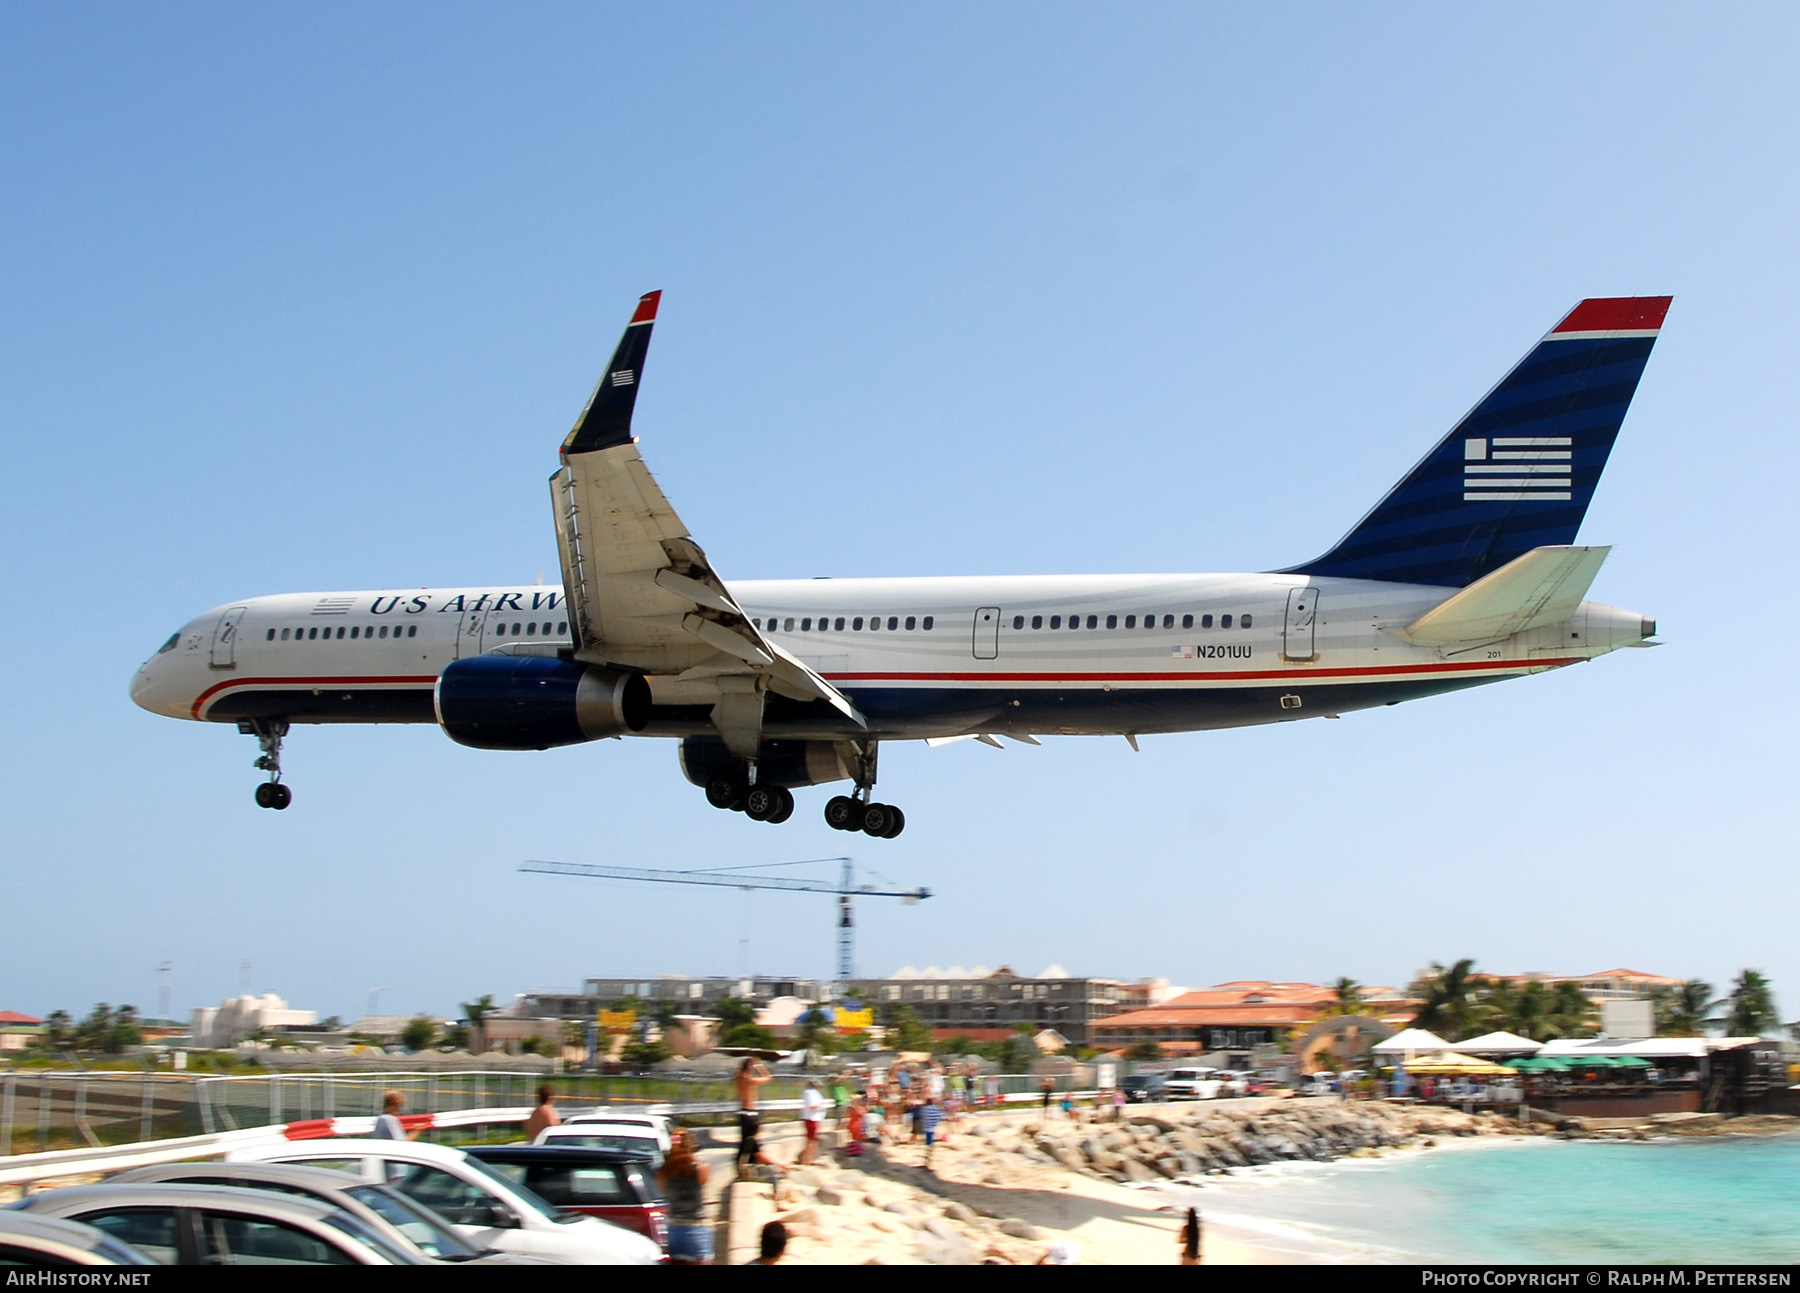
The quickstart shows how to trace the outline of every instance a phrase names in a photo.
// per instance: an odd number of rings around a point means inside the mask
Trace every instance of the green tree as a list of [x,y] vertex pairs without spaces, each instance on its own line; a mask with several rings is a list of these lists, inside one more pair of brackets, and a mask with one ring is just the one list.
[[109,1054],[119,1054],[132,1047],[142,1046],[143,1039],[138,1012],[134,1006],[124,1004],[114,1013],[102,1044],[102,1049]]
[[1754,1037],[1773,1032],[1779,1028],[1779,1021],[1770,983],[1765,975],[1754,969],[1744,969],[1738,974],[1728,998],[1721,1004],[1727,1008],[1722,1020],[1727,1037]]
[[627,1044],[622,1050],[621,1057],[625,1064],[636,1067],[648,1067],[672,1057],[673,1052],[668,1046],[660,1042],[636,1042]]
[[1473,958],[1464,958],[1448,968],[1434,962],[1428,973],[1411,985],[1411,993],[1422,1000],[1422,1005],[1411,1022],[1412,1027],[1433,1031],[1451,1041],[1474,1034],[1471,1027],[1480,1016],[1477,999],[1478,980],[1473,974]]
[[66,1050],[72,1040],[73,1022],[69,1014],[65,1010],[57,1009],[51,1012],[44,1022],[44,1031],[38,1039],[36,1044],[43,1049],[51,1051]]
[[479,1054],[486,1049],[485,1019],[497,1012],[492,994],[484,994],[475,1001],[462,1003],[461,1009],[468,1026],[467,1033],[468,1049]]
[[727,1034],[735,1027],[743,1025],[754,1025],[756,1011],[750,1003],[740,998],[727,996],[721,998],[713,1004],[710,1013],[720,1021],[720,1032]]
[[815,1007],[804,1012],[799,1019],[799,1040],[803,1048],[823,1057],[836,1053],[839,1048],[839,1038],[831,1021],[825,1012]]
[[1714,1002],[1714,986],[1704,980],[1691,979],[1674,988],[1658,988],[1651,993],[1657,1036],[1701,1036]]
[[1130,1061],[1138,1061],[1159,1060],[1164,1057],[1163,1051],[1160,1045],[1154,1041],[1139,1041],[1128,1046],[1123,1053],[1123,1058]]
[[103,1049],[114,1023],[114,1015],[109,1005],[102,1002],[95,1005],[86,1017],[72,1027],[70,1041],[73,1049],[80,1051],[98,1051]]
[[1555,985],[1550,994],[1550,1012],[1545,1024],[1547,1032],[1546,1039],[1583,1037],[1592,1036],[1598,1031],[1599,1014],[1593,1003],[1574,981],[1564,981]]
[[767,1027],[753,1023],[742,1023],[733,1026],[723,1034],[721,1044],[729,1047],[768,1050],[777,1049],[777,1040],[772,1030]]
[[1328,1016],[1345,1016],[1361,1014],[1365,1008],[1360,985],[1355,979],[1341,976],[1335,983],[1333,989],[1333,1001],[1323,1013]]
[[428,1017],[421,1014],[411,1018],[402,1030],[400,1037],[401,1043],[410,1051],[417,1052],[427,1050],[436,1039],[438,1032],[437,1024]]
[[909,1005],[902,1004],[891,1008],[888,1019],[888,1048],[898,1051],[929,1052],[935,1047],[935,1038],[931,1029]]

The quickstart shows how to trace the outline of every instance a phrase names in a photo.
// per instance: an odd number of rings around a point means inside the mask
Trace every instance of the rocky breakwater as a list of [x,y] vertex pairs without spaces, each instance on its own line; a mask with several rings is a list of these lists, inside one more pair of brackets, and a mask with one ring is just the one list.
[[1427,1146],[1447,1137],[1530,1134],[1527,1129],[1499,1115],[1370,1103],[1309,1103],[1285,1102],[1256,1111],[1198,1107],[1192,1112],[1128,1113],[1123,1124],[1049,1124],[984,1129],[987,1145],[1104,1179],[1127,1184],[1194,1177],[1280,1162],[1321,1161],[1376,1154],[1405,1146]]

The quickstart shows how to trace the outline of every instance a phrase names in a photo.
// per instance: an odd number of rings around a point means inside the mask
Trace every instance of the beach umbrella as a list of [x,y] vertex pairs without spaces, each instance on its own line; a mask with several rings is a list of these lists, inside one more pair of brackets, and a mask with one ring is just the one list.
[[1652,1067],[1650,1061],[1638,1056],[1621,1056],[1613,1058],[1614,1067],[1627,1068],[1647,1068]]

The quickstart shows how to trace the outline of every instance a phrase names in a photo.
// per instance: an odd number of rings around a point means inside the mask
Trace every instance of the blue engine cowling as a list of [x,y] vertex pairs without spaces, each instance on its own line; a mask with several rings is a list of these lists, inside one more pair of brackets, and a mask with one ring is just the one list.
[[649,721],[652,699],[644,677],[547,657],[488,654],[452,662],[440,675],[433,694],[437,720],[447,735],[459,743],[477,748],[515,750],[544,749],[641,731]]
[[[757,766],[757,784],[787,787],[801,787],[848,779],[854,775],[848,744],[830,741],[765,739],[760,743]],[[679,760],[684,776],[693,784],[704,787],[716,776],[739,774],[743,762],[730,753],[719,737],[689,736],[680,741]]]

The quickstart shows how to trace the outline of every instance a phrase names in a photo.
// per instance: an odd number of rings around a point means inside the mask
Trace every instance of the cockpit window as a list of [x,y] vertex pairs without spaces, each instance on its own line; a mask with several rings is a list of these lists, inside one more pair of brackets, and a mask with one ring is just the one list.
[[178,642],[181,634],[177,632],[170,636],[168,640],[158,649],[157,654],[162,654],[174,649]]

